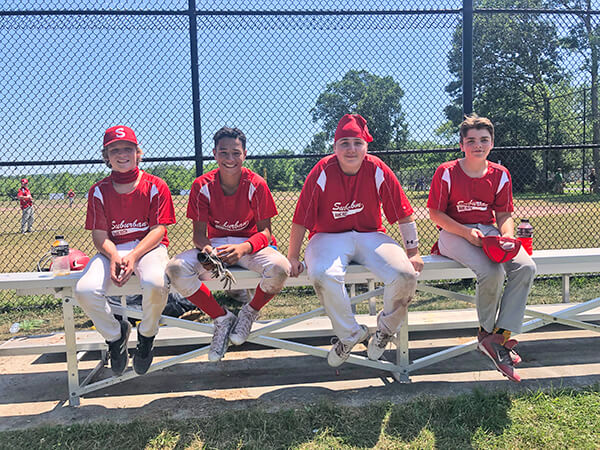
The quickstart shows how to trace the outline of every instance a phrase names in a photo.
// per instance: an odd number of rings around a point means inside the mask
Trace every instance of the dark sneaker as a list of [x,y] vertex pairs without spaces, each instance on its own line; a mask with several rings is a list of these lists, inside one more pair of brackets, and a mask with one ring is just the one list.
[[349,358],[352,348],[357,344],[366,340],[369,336],[369,332],[366,326],[361,325],[361,330],[353,341],[347,344],[345,344],[337,338],[332,338],[332,347],[329,352],[327,360],[329,365],[332,367],[338,367]]
[[135,371],[138,375],[142,375],[147,372],[152,362],[153,358],[153,347],[154,337],[144,337],[138,330],[138,342],[135,353],[133,357],[133,367]]
[[504,337],[499,334],[489,334],[480,341],[478,346],[479,350],[493,361],[496,367],[501,373],[512,381],[519,382],[521,381],[520,376],[515,372],[513,363],[508,349],[503,345]]
[[214,362],[219,361],[224,355],[228,347],[230,334],[236,323],[237,319],[235,315],[226,309],[226,315],[218,317],[214,320],[214,332],[208,355],[209,361]]
[[388,344],[394,336],[393,334],[388,334],[382,330],[378,328],[369,341],[367,354],[369,359],[374,360],[378,360],[383,354]]
[[121,329],[121,337],[115,341],[111,342],[107,342],[109,349],[109,354],[112,372],[116,376],[120,376],[126,368],[128,364],[128,354],[127,345],[131,329],[131,324],[127,321],[119,320]]
[[[518,353],[513,349],[519,342],[514,339],[509,339],[504,345],[509,351],[510,356],[514,366],[515,366],[522,362],[522,359]],[[478,341],[481,342],[484,338],[490,334],[483,329],[479,329],[478,334]]]

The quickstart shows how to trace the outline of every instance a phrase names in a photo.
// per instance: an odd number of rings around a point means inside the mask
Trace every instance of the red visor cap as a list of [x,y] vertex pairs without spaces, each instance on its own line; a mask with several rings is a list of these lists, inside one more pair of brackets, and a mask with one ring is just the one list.
[[516,257],[521,247],[521,242],[518,240],[513,238],[498,236],[488,236],[482,238],[482,246],[485,253],[489,259],[497,263],[503,263],[511,260]]

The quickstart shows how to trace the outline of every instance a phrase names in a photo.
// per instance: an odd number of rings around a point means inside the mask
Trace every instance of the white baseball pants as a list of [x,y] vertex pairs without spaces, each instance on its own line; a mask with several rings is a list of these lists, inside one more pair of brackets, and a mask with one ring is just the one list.
[[[492,332],[496,328],[501,328],[516,333],[520,333],[528,296],[536,273],[536,265],[522,247],[514,260],[501,264],[491,261],[485,254],[482,248],[473,245],[464,238],[441,229],[439,236],[438,246],[441,254],[459,262],[473,271],[476,275],[477,282],[476,295],[476,306],[480,325],[488,332]],[[499,231],[495,226],[479,224],[466,224],[466,226],[479,229],[486,236],[500,235]],[[502,293],[505,277],[507,278],[507,285]]]
[[[278,251],[270,247],[266,247],[255,253],[242,256],[236,265],[255,272],[262,276],[259,285],[262,291],[268,294],[277,294],[282,290],[290,272],[291,267],[289,261]],[[190,249],[172,258],[167,265],[166,272],[174,288],[185,297],[189,297],[199,289],[203,281],[211,278],[211,273],[202,267],[197,258],[199,249]],[[231,244],[239,244],[245,242],[248,238],[240,237],[211,238],[211,246],[215,248],[222,245]]]
[[32,205],[23,209],[22,210],[21,229],[21,233],[30,232],[32,231],[32,227],[34,219],[34,209]]
[[[110,260],[102,254],[96,254],[89,262],[75,288],[75,297],[80,306],[92,320],[96,328],[107,342],[117,340],[121,334],[119,322],[114,318],[105,295],[108,285],[111,281],[110,274]],[[142,320],[138,326],[138,332],[147,337],[154,337],[157,333],[161,314],[167,302],[169,289],[168,281],[165,275],[165,268],[169,260],[167,248],[161,244],[141,257],[134,268],[134,272],[140,280],[142,291]],[[116,245],[120,256],[124,256],[134,249],[140,240]]]
[[384,233],[378,232],[362,232],[350,231],[341,233],[317,233],[310,239],[305,252],[305,261],[309,277],[313,283],[315,290],[331,321],[334,332],[345,345],[354,341],[361,330],[353,315],[348,294],[344,283],[347,266],[352,261],[365,266],[384,282],[383,310],[378,319],[378,327],[388,334],[397,332],[407,311],[408,305],[415,293],[417,281],[415,271],[404,250],[396,241]]

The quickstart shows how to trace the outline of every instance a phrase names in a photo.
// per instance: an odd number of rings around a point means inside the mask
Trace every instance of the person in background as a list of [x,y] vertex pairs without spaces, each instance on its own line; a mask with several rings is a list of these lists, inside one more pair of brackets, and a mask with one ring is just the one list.
[[75,191],[74,193],[73,189],[70,189],[67,194],[67,195],[69,202],[69,207],[72,207],[73,205],[74,198],[75,196]]
[[21,186],[18,191],[17,196],[18,201],[19,199],[21,210],[22,210],[21,227],[20,231],[23,233],[32,232],[32,227],[34,220],[34,216],[33,199],[30,191],[28,188],[28,179],[24,178],[21,181]]

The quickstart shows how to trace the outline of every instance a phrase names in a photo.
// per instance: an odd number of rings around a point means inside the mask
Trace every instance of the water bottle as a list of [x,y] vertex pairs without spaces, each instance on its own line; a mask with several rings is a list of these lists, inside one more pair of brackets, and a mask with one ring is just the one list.
[[528,219],[521,219],[521,223],[518,225],[517,230],[516,236],[518,240],[522,243],[522,247],[526,250],[529,255],[532,255],[532,248],[533,228]]
[[60,276],[67,275],[70,273],[69,246],[63,235],[57,235],[51,247],[51,256],[52,260],[51,265],[51,270],[55,276]]

